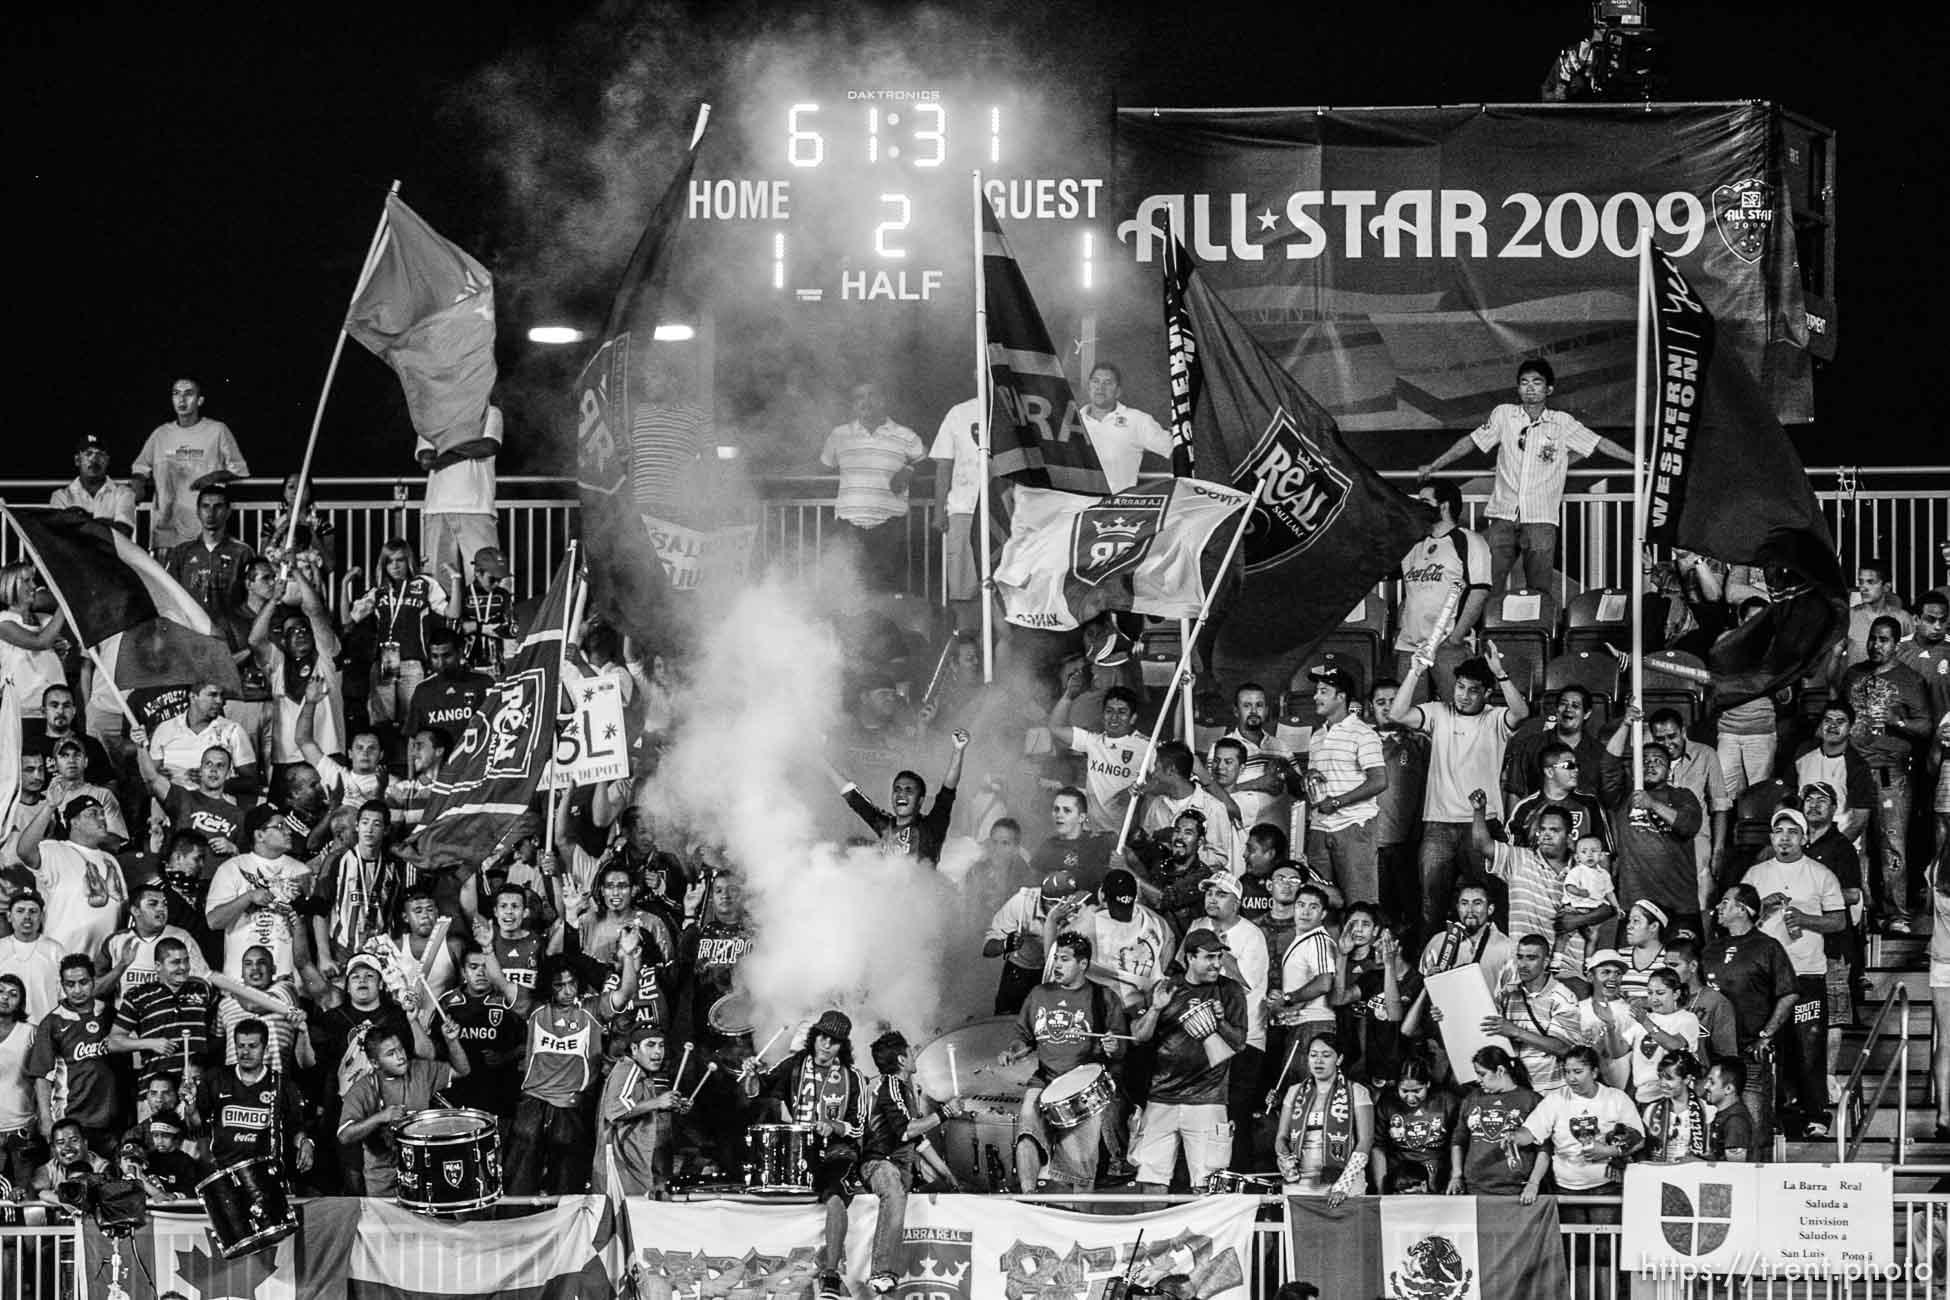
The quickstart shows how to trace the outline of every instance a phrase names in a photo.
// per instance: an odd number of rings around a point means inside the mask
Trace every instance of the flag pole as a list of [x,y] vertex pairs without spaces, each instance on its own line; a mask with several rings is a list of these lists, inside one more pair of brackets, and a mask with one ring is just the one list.
[[[1178,264],[1178,251],[1182,245],[1181,234],[1182,206],[1170,204],[1167,208],[1168,233],[1162,264],[1168,287],[1175,282],[1181,270]],[[1190,448],[1189,428],[1181,426],[1174,393],[1172,462],[1174,473],[1189,472],[1193,463]],[[1182,694],[1182,726],[1185,743],[1191,747],[1194,742],[1196,719],[1196,704],[1193,691],[1188,688]],[[1181,647],[1188,652],[1197,640],[1190,620],[1180,619]],[[1174,342],[1167,338],[1167,368],[1169,372]],[[1171,291],[1167,288],[1167,300],[1169,304]]]
[[983,678],[986,685],[994,682],[994,621],[990,535],[992,490],[990,421],[991,381],[987,359],[987,338],[985,264],[982,203],[986,202],[980,170],[971,172],[974,270],[975,375],[978,413],[974,429],[981,465],[978,527],[969,542],[976,548],[980,574],[980,586]]
[[1122,851],[1129,837],[1138,801],[1136,790],[1148,779],[1166,723],[1171,716],[1174,694],[1189,676],[1193,646],[1206,624],[1217,594],[1230,575],[1233,563],[1266,487],[1267,479],[1262,475],[1256,481],[1252,495],[1242,508],[1241,515],[1218,570],[1218,577],[1206,590],[1197,616],[1191,625],[1191,635],[1183,641],[1179,659],[1152,730],[1149,746],[1140,764],[1131,799],[1128,803],[1113,853]]
[[[1642,565],[1646,544],[1648,409],[1652,293],[1651,270],[1651,233],[1649,228],[1642,233],[1637,262],[1637,297],[1636,374],[1634,420],[1633,537],[1630,565],[1635,569]],[[1632,590],[1631,699],[1643,710],[1644,692],[1644,573],[1634,574]],[[1633,790],[1643,790],[1644,718],[1632,729]]]
[[[96,646],[84,645],[83,650],[100,678],[107,683],[122,713],[132,728],[141,726],[127,697],[106,667]],[[17,522],[10,507],[0,498],[0,511],[19,539],[26,554],[41,574],[50,576],[50,571],[26,531]],[[65,595],[50,577],[46,585],[78,642],[81,634]]]
[[[343,318],[333,346],[320,396],[316,405],[307,443],[301,462],[295,498],[282,549],[287,558],[293,546],[307,486],[314,453],[327,401],[348,335]],[[382,204],[382,212],[348,305],[347,314],[363,292],[374,270],[388,231],[389,220],[387,208]],[[395,178],[388,192],[388,198],[398,195],[402,182]]]
[[[565,680],[569,644],[575,627],[579,625],[584,611],[588,586],[579,578],[577,542],[571,538],[565,560],[571,588],[565,595],[564,620],[561,639],[558,646],[558,698]],[[555,746],[550,744],[550,781],[546,801],[546,820],[543,830],[542,842],[545,850],[552,856],[555,850],[555,827],[560,787],[554,777],[553,769]],[[550,714],[546,723],[552,742],[555,735],[554,713],[559,712],[560,698],[549,702]]]

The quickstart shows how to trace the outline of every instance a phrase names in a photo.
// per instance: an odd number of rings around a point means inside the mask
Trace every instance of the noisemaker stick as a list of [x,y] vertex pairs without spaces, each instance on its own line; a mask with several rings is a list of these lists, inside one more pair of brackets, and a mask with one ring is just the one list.
[[951,1096],[959,1097],[960,1095],[955,1045],[949,1042],[946,1046],[946,1051],[951,1083]]
[[686,1069],[693,1050],[693,1042],[686,1041],[679,1065],[672,1078],[670,1086],[672,1090],[676,1090]]
[[766,1053],[775,1045],[779,1038],[787,1032],[788,1026],[782,1024],[775,1033],[755,1055],[755,1059],[762,1060]]
[[711,1075],[717,1071],[718,1064],[714,1061],[708,1063],[703,1073],[696,1084],[687,1096],[686,1100],[693,1102],[705,1083]]

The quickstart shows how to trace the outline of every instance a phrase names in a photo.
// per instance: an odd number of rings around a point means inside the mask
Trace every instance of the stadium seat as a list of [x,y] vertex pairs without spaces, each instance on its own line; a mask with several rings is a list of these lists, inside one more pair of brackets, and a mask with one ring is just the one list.
[[1333,648],[1316,653],[1294,676],[1290,683],[1281,707],[1281,725],[1311,729],[1318,725],[1318,715],[1313,702],[1313,683],[1307,674],[1312,668],[1331,666],[1343,668],[1353,676],[1359,693],[1365,698],[1371,678],[1357,657]]
[[1644,710],[1648,716],[1664,708],[1672,708],[1681,715],[1689,733],[1701,719],[1703,711],[1704,686],[1690,679],[1657,671],[1655,665],[1663,663],[1703,672],[1706,665],[1696,656],[1682,651],[1662,650],[1646,655],[1645,692]]
[[1365,692],[1369,685],[1381,675],[1384,663],[1390,657],[1388,635],[1391,611],[1387,587],[1380,584],[1352,609],[1337,628],[1323,639],[1320,648],[1322,652],[1337,655],[1341,663],[1352,671]]
[[1574,597],[1566,607],[1563,648],[1566,655],[1584,651],[1604,653],[1607,642],[1621,649],[1628,649],[1630,637],[1630,594],[1614,587],[1585,591]]
[[1544,688],[1546,666],[1550,659],[1558,612],[1554,598],[1547,592],[1522,588],[1490,599],[1482,621],[1483,631],[1497,644],[1512,678],[1517,682],[1527,698],[1535,698]]
[[1609,652],[1601,649],[1597,651],[1566,652],[1551,659],[1546,666],[1544,689],[1547,695],[1558,692],[1568,685],[1582,686],[1595,702],[1603,701],[1608,713],[1610,704],[1619,697],[1619,676],[1617,662]]
[[1737,799],[1735,805],[1728,879],[1737,879],[1769,845],[1771,832],[1769,822],[1774,812],[1783,805],[1790,793],[1788,786],[1777,778],[1748,788]]

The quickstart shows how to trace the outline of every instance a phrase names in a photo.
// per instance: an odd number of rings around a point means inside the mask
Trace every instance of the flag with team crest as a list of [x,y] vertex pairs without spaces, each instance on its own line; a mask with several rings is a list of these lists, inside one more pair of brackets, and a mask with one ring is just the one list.
[[1104,611],[1128,611],[1172,619],[1195,618],[1218,571],[1235,519],[1251,498],[1245,493],[1209,482],[1178,478],[1151,490],[1135,490],[1102,498],[1038,488],[1017,487],[1010,534],[994,576],[1009,622],[1023,627],[1061,631],[1077,628]]

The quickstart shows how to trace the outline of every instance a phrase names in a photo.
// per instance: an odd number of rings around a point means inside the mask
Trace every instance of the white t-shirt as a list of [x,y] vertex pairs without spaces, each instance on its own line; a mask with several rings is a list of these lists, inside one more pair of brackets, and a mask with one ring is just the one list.
[[164,938],[173,938],[183,943],[188,951],[191,974],[198,977],[207,976],[209,968],[198,943],[188,932],[174,925],[167,925],[156,935],[145,940],[132,929],[124,929],[111,936],[107,945],[107,957],[111,966],[119,962],[124,954],[133,949],[133,954],[117,987],[118,997],[125,997],[130,990],[140,985],[155,982],[158,978],[155,946]]
[[1130,921],[1119,922],[1103,907],[1092,908],[1092,965],[1116,970],[1135,981],[1118,985],[1127,1008],[1139,1005],[1148,997],[1150,990],[1164,974],[1159,958],[1171,941],[1170,928],[1161,915],[1142,903],[1135,903]]
[[1534,1138],[1549,1142],[1553,1159],[1552,1171],[1560,1190],[1567,1192],[1589,1191],[1603,1185],[1608,1179],[1608,1162],[1586,1161],[1581,1154],[1584,1142],[1601,1140],[1619,1123],[1643,1135],[1643,1124],[1638,1111],[1629,1098],[1618,1089],[1600,1084],[1593,1098],[1580,1098],[1567,1086],[1548,1092],[1525,1122],[1524,1129]]
[[59,1000],[59,963],[65,952],[59,943],[43,934],[30,945],[13,936],[0,937],[0,974],[14,974],[25,984],[27,1020],[37,1023]]
[[1085,755],[1087,772],[1085,789],[1088,797],[1087,819],[1090,829],[1113,833],[1121,830],[1126,805],[1149,747],[1149,739],[1133,732],[1113,739],[1083,728],[1072,728],[1071,751]]
[[[1592,996],[1578,1002],[1580,1041],[1597,1052],[1601,1059],[1600,1078],[1606,1085],[1623,1090],[1630,1084],[1632,1066],[1628,1056],[1614,1058],[1609,1055],[1606,1026],[1596,1013]],[[1620,999],[1609,1003],[1621,1040],[1628,1040],[1627,1027],[1633,1020],[1630,1001]]]
[[946,508],[950,514],[973,514],[978,510],[981,481],[980,451],[970,429],[982,414],[979,398],[971,398],[955,405],[944,415],[928,454],[932,460],[952,462],[950,484],[946,499]]
[[1456,527],[1442,537],[1427,537],[1415,544],[1401,562],[1403,596],[1396,649],[1410,651],[1422,647],[1430,637],[1441,612],[1451,594],[1488,589],[1490,562],[1488,544],[1479,533]]
[[1818,746],[1796,759],[1795,789],[1804,789],[1807,785],[1819,782],[1827,783],[1836,791],[1837,803],[1832,816],[1837,823],[1842,822],[1849,810],[1846,754],[1828,757]]
[[[1297,935],[1290,941],[1282,957],[1282,990],[1295,990],[1320,976],[1332,974],[1338,967],[1339,953],[1333,939],[1324,928],[1318,927]],[[1331,986],[1328,991],[1303,1001],[1295,1001],[1279,1014],[1280,1023],[1291,1026],[1306,1021],[1331,1021],[1334,1015],[1328,1002],[1332,992]]]
[[[296,737],[297,720],[303,707],[303,699],[293,701],[283,687],[284,653],[282,648],[273,643],[266,661],[266,676],[270,683],[276,711],[276,724],[270,761],[276,765],[304,761]],[[321,751],[328,754],[343,751],[345,744],[344,706],[340,674],[330,658],[322,649],[313,664],[312,674],[323,677],[328,684],[327,696],[316,709],[314,716],[314,738]]]
[[23,1073],[28,1052],[36,1036],[33,1024],[29,1021],[12,1024],[7,1032],[0,1036],[0,1132],[13,1132],[27,1128],[35,1122],[37,1113],[32,1086]]
[[[1630,1066],[1633,1095],[1647,1095],[1649,1087],[1656,1082],[1659,1065],[1669,1053],[1663,1046],[1654,1045],[1649,1056],[1644,1048],[1647,1038],[1646,1028],[1634,1018],[1628,1017],[1620,1021],[1620,1036],[1631,1048],[1626,1059]],[[1687,1041],[1686,1050],[1699,1057],[1704,1034],[1703,1026],[1694,1013],[1684,1010],[1665,1014],[1648,1012],[1647,1017],[1663,1033],[1678,1035]]]
[[185,712],[160,723],[150,738],[149,751],[164,774],[177,785],[194,789],[196,770],[200,767],[204,753],[211,748],[222,748],[230,753],[234,770],[256,762],[255,750],[243,727],[220,713],[199,731],[191,731]]
[[1186,810],[1196,810],[1204,816],[1204,845],[1223,857],[1228,870],[1235,876],[1243,874],[1243,839],[1224,804],[1201,787],[1195,787],[1185,797],[1175,799],[1160,795],[1150,796],[1143,805],[1142,828],[1154,833],[1168,833],[1175,819]]
[[316,767],[323,785],[329,790],[338,790],[338,806],[357,808],[369,801],[381,797],[381,772],[356,773],[327,753]]
[[[1267,1013],[1264,1001],[1269,989],[1270,960],[1263,930],[1241,917],[1229,929],[1218,933],[1233,956],[1246,983],[1248,1015],[1247,1044],[1261,1050],[1265,1049]],[[1210,918],[1200,917],[1189,927],[1190,931],[1219,929]]]
[[1483,789],[1488,797],[1488,817],[1499,821],[1504,814],[1500,775],[1507,744],[1514,731],[1506,706],[1494,698],[1477,715],[1461,715],[1450,704],[1436,700],[1419,706],[1423,730],[1432,738],[1423,812],[1425,822],[1470,823],[1474,817],[1469,797],[1472,790]]
[[1799,938],[1790,939],[1782,909],[1769,904],[1770,895],[1785,894],[1790,904],[1806,916],[1818,916],[1828,911],[1846,912],[1846,903],[1837,877],[1829,868],[1805,856],[1789,865],[1771,857],[1758,862],[1747,870],[1742,880],[1759,892],[1763,906],[1759,929],[1777,940],[1786,949],[1797,975],[1823,975],[1827,968],[1824,935],[1804,928]]
[[[223,974],[241,980],[243,953],[251,946],[262,945],[273,955],[275,977],[294,976],[293,946],[294,926],[299,923],[294,907],[275,905],[246,908],[225,931]],[[261,886],[275,890],[282,881],[294,895],[294,903],[304,897],[313,876],[308,865],[293,856],[270,860],[248,852],[224,861],[213,876],[205,904],[207,914]]]
[[173,420],[154,429],[131,465],[132,474],[151,478],[154,488],[150,549],[159,552],[199,535],[200,527],[196,515],[196,494],[189,485],[205,475],[221,470],[246,478],[250,472],[234,435],[225,423],[201,417],[195,424],[184,428]]
[[[64,953],[84,953],[100,963],[108,940],[120,926],[126,891],[119,863],[110,853],[97,849],[86,849],[64,840],[43,840],[40,846],[41,868],[34,874],[44,899],[44,935],[60,944]],[[87,868],[91,861],[102,880],[110,901],[100,908],[88,905]]]
[[1102,416],[1095,415],[1088,405],[1081,407],[1079,414],[1112,492],[1122,492],[1134,486],[1139,479],[1143,453],[1148,451],[1169,459],[1172,451],[1171,435],[1154,418],[1142,411],[1120,403]]

